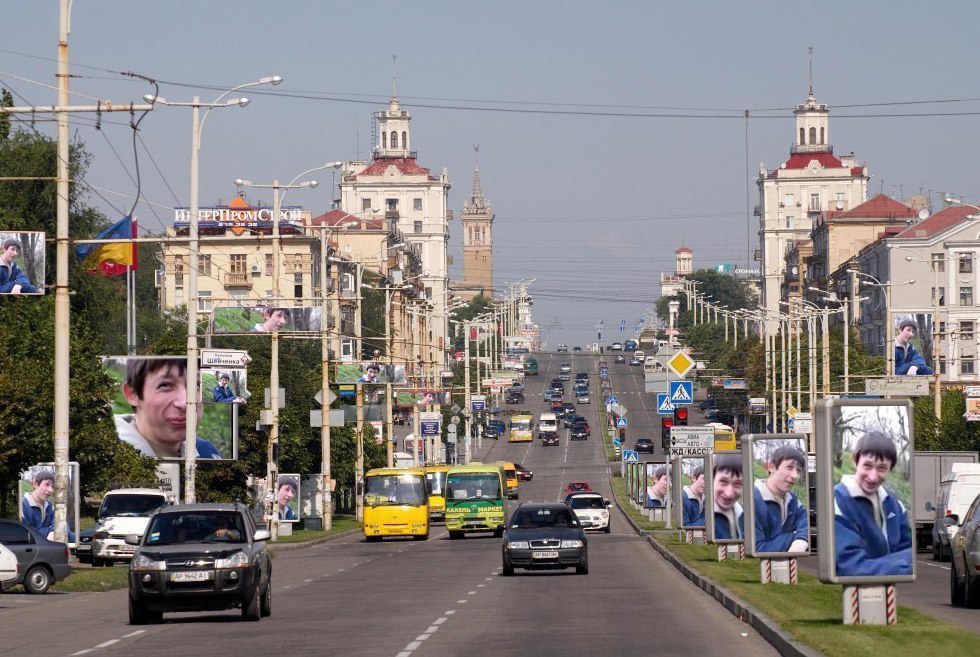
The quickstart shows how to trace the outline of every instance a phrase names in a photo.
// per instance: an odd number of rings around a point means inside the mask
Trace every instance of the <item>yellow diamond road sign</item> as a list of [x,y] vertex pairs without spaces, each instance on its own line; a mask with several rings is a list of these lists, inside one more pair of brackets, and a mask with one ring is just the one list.
[[668,368],[678,376],[683,378],[694,366],[695,362],[683,351],[678,351],[673,357],[668,360],[667,364]]

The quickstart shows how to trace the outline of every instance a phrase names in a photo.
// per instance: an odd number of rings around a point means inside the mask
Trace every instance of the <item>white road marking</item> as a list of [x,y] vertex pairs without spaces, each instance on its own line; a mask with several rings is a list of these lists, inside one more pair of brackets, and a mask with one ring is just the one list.
[[138,630],[122,636],[122,638],[130,638],[136,636],[145,632],[145,630]]
[[468,601],[466,599],[462,599],[457,601],[457,604],[464,604]]
[[475,591],[470,591],[466,594],[469,595],[474,595],[478,592],[474,590]]
[[448,610],[445,612],[446,616],[455,614],[457,612],[454,610]]
[[104,648],[112,645],[120,641],[118,640],[120,639],[112,639],[97,645],[96,644],[95,648]]
[[71,657],[73,657],[77,655],[81,655],[89,653],[94,651],[94,649],[83,649],[85,650],[78,651],[74,653],[71,653]]
[[447,620],[449,620],[445,617],[441,617],[436,620],[433,624],[437,626],[442,624],[443,623]]

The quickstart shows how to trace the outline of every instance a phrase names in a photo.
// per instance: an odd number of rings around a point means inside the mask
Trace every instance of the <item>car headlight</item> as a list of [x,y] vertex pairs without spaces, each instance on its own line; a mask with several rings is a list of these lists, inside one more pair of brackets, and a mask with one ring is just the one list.
[[130,567],[132,571],[166,571],[166,561],[157,561],[139,553],[132,561]]
[[562,549],[569,548],[579,548],[583,547],[583,542],[580,540],[562,540],[560,546]]
[[216,569],[229,569],[246,568],[249,564],[248,556],[243,551],[239,551],[224,559],[217,559],[215,563]]
[[600,515],[600,517],[604,519],[608,517],[609,514],[608,511],[601,511],[599,515]]
[[508,549],[529,549],[529,541],[510,541],[506,544]]
[[110,536],[109,532],[104,530],[99,530],[101,531],[94,532],[92,536],[94,540],[106,540]]

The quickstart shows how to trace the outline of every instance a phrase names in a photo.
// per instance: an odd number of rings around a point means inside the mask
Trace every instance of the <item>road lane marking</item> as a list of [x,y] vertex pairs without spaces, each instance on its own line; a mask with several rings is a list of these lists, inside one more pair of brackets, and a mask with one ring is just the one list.
[[436,620],[433,624],[437,626],[442,624],[447,620],[449,620],[445,617],[441,617]]
[[122,638],[131,638],[145,632],[145,630],[139,630],[123,635]]
[[72,653],[71,652],[71,657],[75,657],[74,656],[86,654],[94,651],[94,649],[90,648],[91,649],[86,649]]
[[111,639],[95,646],[95,648],[104,648],[112,645],[119,642],[121,640],[119,639]]

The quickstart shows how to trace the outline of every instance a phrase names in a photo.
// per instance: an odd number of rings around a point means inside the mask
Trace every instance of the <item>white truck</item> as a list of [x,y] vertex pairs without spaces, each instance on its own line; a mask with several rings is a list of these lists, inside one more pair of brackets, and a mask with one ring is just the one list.
[[915,526],[917,550],[930,550],[933,545],[935,514],[934,509],[937,505],[940,485],[944,477],[951,471],[953,463],[977,463],[980,457],[977,452],[960,451],[954,452],[926,451],[915,453],[913,462],[916,505],[913,514]]
[[92,539],[92,567],[112,566],[115,561],[130,561],[137,546],[126,544],[125,539],[128,534],[143,535],[150,517],[156,509],[169,503],[167,497],[163,490],[148,488],[122,488],[106,492],[99,510],[96,525],[93,530]]

